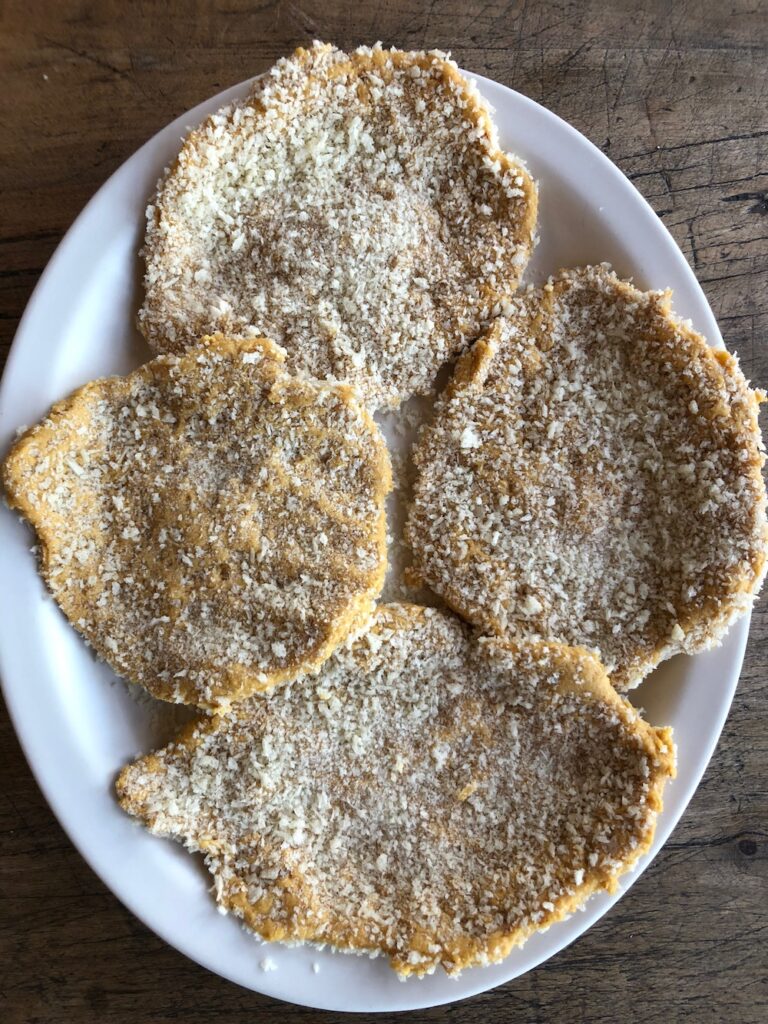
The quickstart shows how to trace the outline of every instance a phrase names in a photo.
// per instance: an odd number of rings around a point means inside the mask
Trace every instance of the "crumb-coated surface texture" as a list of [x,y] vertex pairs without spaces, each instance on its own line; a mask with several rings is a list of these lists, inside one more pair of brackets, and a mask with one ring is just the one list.
[[[139,9],[127,3],[70,4],[46,0],[0,4],[4,117],[3,186],[0,190],[0,363],[5,357],[30,294],[65,231],[96,190],[142,143],[187,108],[318,36],[349,50],[376,37],[405,49],[450,48],[460,66],[510,86],[562,116],[604,150],[637,186],[674,237],[700,280],[730,351],[737,351],[746,376],[768,387],[768,246],[766,208],[768,156],[765,115],[768,25],[763,4],[710,0],[649,0],[641,5],[546,0],[536,3],[392,0],[388,3],[340,0],[305,3],[148,0]],[[660,855],[604,918],[546,964],[481,996],[430,1010],[376,1014],[377,1024],[573,1024],[574,1018],[600,1024],[634,1020],[662,1024],[690,1015],[704,1024],[765,1024],[768,981],[765,903],[768,864],[768,605],[765,588],[753,613],[743,673],[726,726],[702,784]],[[320,1013],[250,992],[209,972],[154,935],[109,891],[74,848],[38,788],[4,708],[0,705],[0,756],[4,792],[1,833],[3,1024],[155,1024],[180,1018],[187,1024],[350,1024],[345,1013]],[[570,262],[606,255],[575,251]],[[548,208],[554,194],[546,186],[541,195]]]
[[573,912],[594,891],[610,888],[650,845],[665,781],[675,772],[671,730],[651,728],[612,688],[599,662],[585,650],[536,642],[514,644],[478,638],[452,614],[415,605],[380,605],[370,630],[336,652],[316,678],[299,680],[275,694],[251,698],[225,717],[192,725],[175,743],[124,768],[116,784],[122,805],[159,835],[170,836],[205,854],[218,902],[267,939],[326,942],[345,950],[381,952],[401,974],[423,974],[441,965],[452,974],[470,965],[498,961],[530,934]]
[[215,708],[319,666],[351,631],[364,623],[383,584],[386,556],[384,498],[392,482],[385,443],[368,412],[355,400],[350,389],[297,378],[285,372],[283,351],[265,339],[232,339],[214,335],[182,356],[161,356],[127,376],[95,380],[52,408],[48,418],[22,435],[4,462],[6,498],[38,532],[41,572],[57,603],[94,650],[120,673],[163,699]]
[[711,349],[703,338],[671,314],[669,293],[642,292],[601,266],[563,272],[541,290],[530,289],[506,304],[502,315],[461,361],[414,453],[418,471],[406,531],[417,575],[471,622],[506,637],[543,636],[596,649],[618,689],[636,685],[660,660],[680,652],[693,653],[717,643],[735,616],[749,610],[766,568],[765,488],[761,473],[764,453],[757,417],[762,394],[750,389],[733,355]]
[[145,297],[138,324],[157,351],[179,351],[209,331],[268,335],[287,349],[291,366],[317,377],[355,382],[372,406],[396,406],[409,395],[429,389],[438,367],[476,337],[495,302],[513,292],[531,252],[536,218],[536,185],[519,161],[499,149],[494,126],[480,94],[444,54],[361,48],[350,54],[319,43],[282,60],[255,82],[249,98],[221,110],[190,135],[147,210]]

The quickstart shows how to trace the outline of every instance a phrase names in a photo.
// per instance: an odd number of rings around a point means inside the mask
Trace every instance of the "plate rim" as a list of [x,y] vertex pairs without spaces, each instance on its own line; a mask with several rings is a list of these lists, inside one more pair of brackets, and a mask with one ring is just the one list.
[[[340,1012],[359,1012],[363,1008],[344,1006],[337,1002],[306,1001],[300,991],[290,997],[276,990],[282,987],[273,975],[255,973],[251,984],[191,951],[177,935],[157,921],[134,893],[119,883],[119,870],[114,874],[106,867],[104,853],[71,825],[71,817],[56,785],[56,774],[38,755],[34,729],[23,712],[15,685],[10,683],[7,616],[0,614],[0,683],[13,727],[35,780],[68,839],[105,886],[136,917],[166,943],[207,970],[256,993],[298,1005]],[[687,808],[698,787],[720,737],[742,669],[750,619],[749,612],[730,631],[729,640],[734,649],[729,682],[716,724],[699,752],[694,780],[687,788],[674,812],[666,815],[658,825],[651,850],[632,873],[622,876],[616,893],[590,900],[583,920],[568,939],[523,969],[489,982],[482,968],[475,968],[461,976],[475,981],[453,995],[419,998],[417,985],[406,986],[414,998],[398,1003],[364,1008],[370,1013],[426,1008],[463,1000],[509,982],[551,959],[602,919],[656,857]],[[146,156],[173,132],[185,135],[189,126],[197,124],[210,112],[243,95],[254,80],[253,76],[221,91],[188,110],[150,137],[106,179],[84,206],[60,240],[34,288],[17,327],[0,382],[0,438],[5,438],[13,428],[9,423],[8,400],[26,352],[25,334],[48,284],[67,259],[69,248],[102,194],[115,187],[116,179],[136,172]],[[466,77],[475,82],[485,98],[493,104],[493,93],[517,102],[571,136],[637,205],[638,198],[667,240],[667,255],[673,256],[683,277],[688,278],[709,318],[705,329],[711,345],[719,348],[724,344],[704,291],[671,234],[644,197],[614,162],[583,134],[551,110],[506,85],[465,70]],[[9,587],[4,573],[0,581],[0,603],[5,601]],[[3,516],[13,515],[4,507]]]

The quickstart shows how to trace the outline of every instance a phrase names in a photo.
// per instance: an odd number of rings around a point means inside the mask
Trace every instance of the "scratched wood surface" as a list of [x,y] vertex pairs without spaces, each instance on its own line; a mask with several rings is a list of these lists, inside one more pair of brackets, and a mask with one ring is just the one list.
[[[675,237],[704,287],[729,347],[739,353],[748,376],[768,387],[768,116],[768,7],[760,0],[603,3],[599,0],[554,3],[392,0],[196,3],[4,1],[0,4],[0,360],[4,359],[25,304],[54,247],[89,197],[136,147],[172,119],[202,99],[269,66],[274,59],[315,36],[349,46],[378,39],[407,48],[450,48],[463,66],[516,88],[564,117],[602,148],[636,184]],[[768,1014],[768,603],[758,604],[739,690],[721,741],[702,785],[671,840],[625,900],[577,943],[524,978],[462,1004],[411,1014],[413,1021],[542,1022],[763,1022]],[[343,1019],[263,999],[210,974],[161,942],[123,908],[75,852],[39,793],[4,712],[0,720],[0,1018],[7,1024],[116,1024],[120,1022],[290,1022]]]

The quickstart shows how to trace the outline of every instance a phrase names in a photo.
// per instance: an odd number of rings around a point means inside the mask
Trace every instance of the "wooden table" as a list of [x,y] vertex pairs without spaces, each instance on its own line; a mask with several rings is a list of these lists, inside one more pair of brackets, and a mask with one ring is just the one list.
[[[406,48],[450,48],[462,66],[512,86],[559,113],[601,147],[634,181],[676,238],[708,295],[729,348],[738,351],[748,377],[768,386],[768,116],[768,7],[763,0],[710,0],[532,3],[396,0],[269,2],[124,3],[6,0],[0,7],[0,349],[4,355],[38,276],[66,229],[93,192],[149,136],[196,102],[263,69],[297,45],[317,36],[347,47],[377,39]],[[725,731],[702,785],[670,842],[626,898],[577,943],[534,972],[466,1003],[410,1015],[417,1021],[538,1022],[763,1022],[768,1014],[768,685],[768,603],[757,606],[740,687]],[[109,1024],[146,1021],[223,1022],[342,1020],[342,1016],[292,1008],[241,990],[198,967],[155,937],[120,905],[75,852],[40,795],[3,713],[0,788],[0,1019],[7,1024]]]

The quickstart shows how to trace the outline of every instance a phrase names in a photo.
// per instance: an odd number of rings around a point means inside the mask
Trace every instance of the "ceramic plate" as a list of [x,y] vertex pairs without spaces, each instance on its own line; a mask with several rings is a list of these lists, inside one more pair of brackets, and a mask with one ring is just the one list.
[[[0,514],[0,668],[8,707],[32,769],[57,817],[89,864],[127,907],[170,944],[214,972],[260,993],[319,1008],[369,1012],[424,1007],[461,999],[513,979],[557,953],[605,914],[664,843],[695,791],[720,734],[739,676],[749,623],[742,619],[719,650],[692,658],[678,657],[658,670],[632,695],[653,724],[672,724],[679,749],[679,774],[668,789],[653,848],[615,895],[592,898],[585,911],[535,937],[499,965],[468,970],[455,981],[441,973],[401,983],[384,961],[259,943],[232,919],[216,912],[203,864],[176,844],[147,835],[119,809],[112,794],[115,774],[126,761],[168,738],[174,713],[137,698],[91,655],[46,594],[37,574],[29,533],[5,507]],[[139,150],[100,189],[67,233],[41,278],[18,330],[0,393],[0,444],[4,451],[17,427],[39,419],[53,402],[93,377],[128,371],[148,358],[148,350],[133,326],[141,295],[138,253],[143,237],[145,206],[161,171],[178,151],[181,136],[207,114],[248,90],[245,82],[211,99],[175,121]],[[478,78],[479,88],[495,109],[502,145],[525,159],[540,185],[540,243],[525,280],[538,281],[563,266],[607,260],[643,288],[673,287],[675,309],[719,347],[723,343],[707,301],[679,249],[658,218],[620,171],[576,130],[536,103],[494,82]],[[260,967],[267,954],[277,969],[266,972]]]

